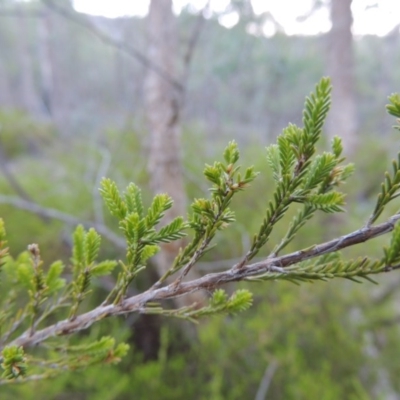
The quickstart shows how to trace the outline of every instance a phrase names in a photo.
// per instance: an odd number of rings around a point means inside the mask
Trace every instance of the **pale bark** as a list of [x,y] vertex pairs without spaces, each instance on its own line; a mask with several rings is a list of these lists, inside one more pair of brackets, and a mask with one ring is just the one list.
[[[118,304],[101,305],[90,311],[78,316],[73,320],[67,319],[30,334],[30,329],[7,345],[14,345],[26,347],[37,345],[51,337],[61,336],[84,330],[104,318],[135,312],[144,314],[152,312],[151,308],[146,308],[147,302],[154,302],[177,298],[186,294],[203,289],[211,291],[230,282],[240,281],[247,278],[256,277],[261,274],[292,273],[289,271],[285,272],[285,268],[322,255],[334,252],[365,242],[392,231],[400,218],[400,214],[396,214],[383,223],[373,226],[368,226],[327,242],[316,245],[312,247],[277,257],[270,258],[239,268],[241,262],[224,272],[209,274],[197,279],[182,283],[177,287],[173,284],[157,289],[150,289],[140,294],[125,299]],[[387,267],[386,272],[400,269],[400,265]]]
[[51,53],[51,36],[52,28],[50,11],[43,6],[43,14],[38,24],[38,43],[39,67],[41,82],[41,97],[44,111],[48,116],[52,116],[53,110],[53,69]]
[[336,135],[340,136],[343,140],[345,152],[349,154],[353,153],[356,149],[357,143],[357,117],[354,74],[354,56],[352,30],[351,32],[353,20],[351,9],[351,4],[352,0],[331,0],[331,5],[330,12],[332,25],[332,29],[328,35],[328,75],[331,77],[333,86],[332,97],[332,106],[327,123],[327,130],[330,138]]
[[71,106],[66,87],[66,83],[70,81],[63,58],[63,45],[68,35],[67,26],[64,20],[51,11],[46,14],[42,29],[42,38],[45,42],[41,44],[43,46],[41,50],[46,54],[46,65],[40,66],[48,69],[41,69],[43,90],[49,90],[42,95],[48,95],[49,106],[51,111],[51,117],[58,129],[64,136],[70,133],[69,128],[71,121]]
[[[148,58],[151,63],[162,68],[165,74],[160,74],[152,68],[148,70],[145,93],[146,97],[146,110],[150,136],[149,160],[148,165],[150,177],[150,185],[153,193],[168,193],[174,200],[173,208],[169,210],[163,222],[167,223],[178,216],[185,215],[187,204],[184,183],[180,139],[180,114],[182,102],[183,91],[164,78],[164,75],[171,77],[174,81],[178,81],[178,37],[176,19],[172,12],[172,0],[152,0],[150,6],[148,21]],[[177,241],[162,246],[162,251],[156,259],[158,273],[161,277],[171,265],[177,253],[179,247],[183,246],[183,241]],[[204,297],[196,293],[186,300],[190,303],[196,301],[202,304]],[[191,271],[190,275],[192,279],[196,277],[195,273]]]
[[19,88],[21,103],[22,108],[27,112],[36,115],[40,112],[40,107],[39,100],[35,86],[34,80],[31,49],[29,41],[29,19],[25,18],[23,12],[17,7],[17,14],[18,26],[16,34],[16,40],[18,52],[19,64],[20,71],[19,78]]

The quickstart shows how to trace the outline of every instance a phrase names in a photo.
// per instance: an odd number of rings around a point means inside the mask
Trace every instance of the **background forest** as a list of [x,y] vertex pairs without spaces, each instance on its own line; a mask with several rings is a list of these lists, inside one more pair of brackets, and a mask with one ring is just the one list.
[[[325,8],[330,13],[331,29],[316,35],[289,35],[271,12],[256,14],[251,1],[231,1],[217,13],[210,2],[198,9],[191,2],[177,15],[172,13],[170,0],[152,0],[148,17],[109,18],[78,13],[69,0],[16,1],[1,0],[0,13],[0,216],[5,220],[11,252],[14,257],[25,250],[28,243],[39,243],[44,261],[71,258],[71,233],[79,222],[95,227],[104,238],[102,258],[121,259],[125,246],[114,223],[103,209],[98,190],[100,179],[107,175],[123,187],[132,181],[142,188],[145,201],[158,191],[167,191],[176,200],[178,214],[185,214],[187,198],[202,197],[207,190],[201,174],[205,163],[212,163],[231,139],[239,143],[244,161],[265,169],[265,146],[271,143],[289,122],[300,123],[303,100],[322,76],[331,75],[334,88],[332,113],[326,128],[326,144],[335,133],[343,138],[348,159],[356,164],[356,171],[346,188],[349,208],[339,217],[320,216],[289,245],[290,251],[346,233],[363,225],[372,209],[383,173],[398,150],[398,137],[385,110],[388,95],[400,88],[400,37],[398,25],[385,35],[352,35],[351,0],[312,1],[308,12],[297,17],[303,22]],[[194,326],[184,322],[150,315],[132,315],[105,321],[78,335],[110,334],[131,344],[129,355],[117,366],[95,367],[49,380],[0,387],[0,399],[179,399],[400,399],[400,329],[399,298],[400,276],[377,276],[378,285],[338,281],[297,286],[286,282],[251,285],[255,303],[249,311],[234,317],[214,317]],[[236,227],[218,238],[218,244],[198,265],[196,274],[220,270],[244,253],[265,206],[262,192],[273,181],[271,176],[251,188],[235,208],[238,219]],[[131,293],[138,292],[158,279],[163,259],[131,286]],[[94,298],[101,298],[114,282],[98,279]],[[240,18],[230,30],[221,24],[222,17],[233,14]],[[373,241],[369,250],[379,252],[385,239]],[[284,232],[288,217],[279,224],[276,234]],[[381,6],[379,2],[365,2],[365,9]],[[264,26],[273,26],[273,34],[265,35]],[[268,254],[274,244],[272,240],[262,254]],[[168,162],[177,166],[171,173]],[[356,246],[348,251],[359,255]]]

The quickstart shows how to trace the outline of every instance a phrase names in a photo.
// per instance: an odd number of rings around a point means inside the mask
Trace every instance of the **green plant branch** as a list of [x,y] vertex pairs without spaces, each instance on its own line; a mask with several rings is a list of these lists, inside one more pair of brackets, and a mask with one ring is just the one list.
[[[204,235],[203,241],[200,246],[194,253],[189,262],[184,267],[182,272],[179,276],[174,282],[175,288],[178,288],[184,278],[189,272],[191,269],[201,257],[204,253],[213,238],[214,235],[207,235],[207,231]],[[218,211],[211,224],[211,229],[210,227],[209,232],[214,230],[221,217],[223,214],[223,208],[221,207]],[[228,195],[233,195],[233,192],[229,192]],[[176,271],[170,271],[173,273]]]
[[295,236],[298,231],[305,225],[305,223],[313,217],[316,210],[315,208],[309,205],[304,205],[303,209],[299,210],[297,214],[293,219],[285,235],[281,240],[279,244],[276,246],[272,252],[272,256],[277,256],[281,250],[287,246]]
[[[68,286],[62,276],[64,264],[57,260],[44,272],[38,246],[30,245],[31,264],[24,253],[14,261],[7,253],[4,224],[0,219],[0,267],[5,273],[6,285],[15,283],[29,299],[26,306],[20,309],[14,319],[17,297],[12,298],[13,290],[3,305],[7,307],[0,315],[1,324],[8,321],[9,329],[3,337],[0,359],[4,379],[22,382],[27,375],[28,361],[33,360],[32,376],[49,377],[49,373],[39,374],[39,369],[54,365],[74,369],[102,362],[117,362],[127,351],[127,344],[115,345],[114,338],[106,337],[95,342],[73,346],[50,347],[43,344],[45,350],[61,352],[61,357],[47,361],[33,359],[24,352],[25,348],[38,345],[50,338],[56,338],[86,329],[104,318],[131,313],[161,315],[180,318],[195,322],[200,317],[222,313],[236,313],[246,309],[252,305],[252,294],[247,290],[238,290],[229,297],[221,288],[225,283],[241,281],[285,280],[295,283],[341,278],[353,280],[363,279],[374,282],[369,275],[400,269],[400,212],[380,224],[373,225],[388,203],[400,195],[400,154],[398,161],[393,163],[393,175],[387,173],[375,209],[366,226],[341,237],[284,255],[279,254],[316,211],[335,213],[343,210],[344,194],[336,189],[350,176],[354,169],[351,164],[343,165],[341,139],[334,137],[330,151],[315,155],[317,142],[320,138],[324,120],[329,109],[331,88],[329,79],[323,78],[306,100],[303,115],[303,129],[291,124],[278,138],[277,144],[267,147],[267,163],[272,168],[275,187],[272,199],[267,205],[265,215],[247,253],[228,269],[185,282],[184,278],[209,248],[215,235],[235,221],[235,216],[229,207],[233,197],[255,179],[258,173],[251,166],[240,176],[239,151],[236,142],[230,142],[224,152],[224,161],[205,166],[204,175],[212,185],[210,199],[195,199],[192,205],[192,212],[187,222],[180,216],[160,228],[159,224],[172,203],[172,198],[166,194],[156,195],[146,213],[142,200],[140,189],[132,182],[122,194],[111,179],[102,179],[101,195],[111,214],[117,218],[126,240],[126,260],[119,262],[121,266],[116,283],[102,304],[87,312],[79,313],[79,306],[89,294],[92,278],[111,274],[118,262],[112,260],[97,262],[101,238],[94,229],[85,230],[81,224],[75,231],[71,263],[72,278]],[[169,270],[152,286],[142,293],[127,297],[127,290],[134,278],[148,266],[148,260],[160,250],[159,244],[173,242],[185,236],[187,227],[195,231],[192,241],[178,253]],[[392,231],[390,244],[383,248],[382,259],[361,258],[350,260],[341,260],[339,250],[368,241]],[[248,264],[267,242],[276,225],[293,203],[300,203],[303,207],[294,217],[285,234],[267,258]],[[165,309],[162,302],[200,290],[211,293],[209,305],[200,307],[196,303],[177,309]],[[40,329],[40,324],[61,307],[67,305],[71,306],[68,318]],[[400,96],[392,96],[389,113],[400,116]],[[167,278],[180,271],[179,277],[162,287]]]
[[[187,282],[182,282],[178,288],[173,284],[153,290],[148,290],[140,294],[124,299],[118,304],[111,304],[97,307],[90,311],[77,316],[75,320],[64,320],[36,332],[30,336],[27,332],[8,344],[26,347],[37,345],[49,338],[66,335],[86,329],[99,320],[112,316],[125,314],[142,310],[146,303],[170,299],[195,291],[204,289],[212,290],[230,282],[238,281],[268,273],[275,273],[280,270],[303,261],[340,250],[358,244],[366,242],[393,230],[396,222],[400,220],[400,214],[396,214],[383,223],[375,226],[365,227],[335,239],[298,251],[278,257],[268,258],[262,261],[248,265],[244,268],[238,269],[234,267],[224,272],[208,274],[198,279]],[[382,270],[382,272],[400,268],[396,265]]]

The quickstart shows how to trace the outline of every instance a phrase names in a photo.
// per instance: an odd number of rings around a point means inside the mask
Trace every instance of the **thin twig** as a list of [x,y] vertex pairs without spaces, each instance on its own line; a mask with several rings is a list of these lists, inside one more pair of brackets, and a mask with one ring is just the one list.
[[2,141],[0,138],[0,168],[5,178],[11,187],[15,192],[18,196],[27,201],[33,201],[32,197],[29,195],[19,182],[12,171],[11,171],[8,166],[9,161],[3,149]]
[[0,338],[0,341],[1,345],[5,344],[9,338],[20,326],[24,321],[25,323],[28,313],[27,309],[25,309],[19,317],[15,320],[14,321],[9,330],[3,334]]
[[278,366],[278,361],[274,360],[270,363],[269,363],[266,369],[262,379],[255,397],[255,400],[265,400],[267,395],[268,390],[274,375]]
[[269,272],[272,266],[278,265],[282,268],[328,253],[336,251],[365,242],[392,231],[396,222],[400,219],[400,214],[396,214],[383,223],[375,226],[358,230],[351,233],[321,244],[272,259],[268,258],[262,261],[247,266],[239,270],[232,268],[224,272],[209,274],[197,279],[187,282],[182,282],[177,289],[173,282],[167,286],[156,289],[150,289],[140,294],[125,299],[119,303],[99,306],[88,312],[77,316],[73,321],[67,320],[60,321],[53,325],[37,331],[30,337],[26,332],[8,345],[27,346],[34,346],[51,337],[62,336],[86,329],[96,322],[107,317],[126,314],[143,310],[143,306],[149,302],[170,299],[203,289],[212,290],[232,281],[240,281],[246,278]]
[[168,74],[161,66],[155,64],[141,52],[124,42],[115,39],[98,30],[88,19],[77,13],[73,13],[51,0],[42,0],[42,3],[54,12],[60,15],[91,32],[93,34],[105,44],[114,47],[140,62],[144,66],[152,70],[160,76],[177,90],[182,93],[183,87],[181,83]]
[[9,379],[11,380],[5,379],[0,379],[0,385],[13,384],[24,383],[30,381],[35,381],[47,379],[57,374],[51,373],[53,374],[45,373],[44,374],[40,374],[32,375],[19,379]]
[[194,52],[199,40],[202,31],[205,23],[204,12],[209,9],[210,5],[210,0],[208,0],[206,4],[203,8],[199,13],[193,29],[192,33],[189,38],[185,52],[183,58],[184,71],[183,73],[185,83],[189,75],[189,71]]
[[126,248],[125,240],[110,230],[104,225],[89,221],[82,221],[78,218],[74,216],[55,209],[41,206],[35,203],[17,197],[4,195],[0,195],[0,204],[8,204],[20,209],[25,210],[40,216],[62,221],[70,225],[75,226],[81,224],[87,228],[92,227],[96,229],[96,231],[102,235],[112,243],[122,249]]
[[[180,276],[175,280],[174,285],[176,289],[177,289],[189,272],[205,252],[213,237],[206,234],[202,241],[200,246],[195,252],[189,261],[182,270]],[[215,216],[212,224],[211,228],[212,230],[221,217],[224,209],[220,208]],[[232,196],[232,191],[231,194]]]

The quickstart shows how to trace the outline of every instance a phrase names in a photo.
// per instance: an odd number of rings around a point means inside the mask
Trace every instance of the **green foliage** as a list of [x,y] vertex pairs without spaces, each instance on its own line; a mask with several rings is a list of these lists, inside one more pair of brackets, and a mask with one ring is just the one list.
[[209,305],[201,308],[196,308],[197,304],[195,304],[175,310],[165,310],[158,306],[153,306],[146,311],[149,313],[155,313],[164,315],[173,316],[195,322],[201,317],[222,314],[231,314],[233,315],[246,310],[251,307],[253,300],[252,293],[245,289],[241,289],[236,291],[229,297],[223,289],[216,289],[210,299]]
[[47,292],[49,295],[62,289],[65,285],[66,284],[65,279],[61,278],[60,277],[63,272],[65,267],[63,263],[60,261],[56,261],[51,264],[47,273],[46,278],[45,284],[47,288]]
[[[61,336],[87,327],[105,317],[135,311],[139,313],[175,317],[195,322],[201,317],[223,314],[233,315],[250,308],[258,300],[244,287],[229,295],[219,287],[221,283],[240,280],[257,281],[287,281],[297,284],[319,280],[325,281],[340,277],[358,282],[362,279],[372,281],[370,275],[396,268],[399,261],[400,235],[398,224],[394,229],[391,242],[381,259],[366,256],[345,259],[338,251],[343,241],[358,235],[363,230],[341,237],[333,246],[315,245],[281,257],[277,255],[294,239],[301,228],[319,211],[329,214],[343,211],[344,194],[338,189],[355,170],[351,164],[343,165],[341,140],[334,137],[330,150],[316,155],[317,144],[321,137],[323,124],[329,109],[331,88],[329,79],[323,78],[306,100],[303,115],[303,128],[290,124],[277,139],[277,143],[267,148],[267,163],[271,170],[274,187],[269,203],[262,194],[265,218],[261,221],[248,250],[238,263],[219,275],[211,274],[195,282],[206,282],[202,288],[212,291],[208,305],[193,304],[175,309],[168,308],[162,301],[201,288],[189,286],[194,282],[182,283],[185,276],[209,250],[218,233],[237,221],[232,206],[237,193],[248,188],[259,174],[253,166],[241,172],[240,155],[236,142],[230,142],[223,153],[223,160],[205,165],[204,176],[211,185],[209,198],[194,198],[187,222],[182,216],[163,224],[163,219],[172,205],[172,198],[166,194],[156,194],[146,212],[140,188],[131,182],[121,194],[115,180],[102,179],[100,192],[111,215],[116,218],[126,241],[126,259],[119,262],[120,266],[115,284],[105,300],[99,303],[92,291],[94,278],[112,274],[118,262],[112,260],[99,261],[101,236],[93,229],[86,230],[80,225],[74,231],[70,277],[63,276],[66,269],[60,260],[49,265],[43,261],[37,245],[30,245],[27,252],[14,259],[6,255],[4,226],[0,224],[0,258],[4,262],[1,285],[7,288],[7,296],[1,298],[0,327],[0,342],[3,349],[1,359],[5,377],[20,381],[54,376],[62,372],[85,368],[92,365],[118,362],[129,351],[126,344],[116,344],[114,337],[79,339],[72,343],[66,343]],[[125,301],[129,287],[138,275],[148,267],[149,261],[159,250],[159,244],[182,240],[188,229],[193,234],[180,250],[169,270],[146,291]],[[331,367],[327,364],[318,368],[310,368],[315,374],[302,374],[297,391],[291,387],[286,392],[287,398],[301,398],[308,392],[320,397],[319,387],[312,392],[312,375],[331,387],[331,397],[343,397],[342,388],[335,384]],[[290,370],[293,361],[293,367],[289,375],[296,376],[306,365],[299,350],[301,343],[289,332],[282,347],[273,349],[286,369]],[[365,229],[369,229],[386,205],[397,197],[398,163],[394,163],[394,177],[387,176],[374,213]],[[247,388],[241,390],[239,385],[230,391],[224,385],[223,379],[216,372],[203,395],[218,398],[253,396]],[[40,334],[51,328],[51,338],[42,349],[20,349],[15,344],[21,339],[42,341]],[[249,266],[249,262],[270,240],[273,234],[280,238],[266,260]],[[347,390],[357,393],[359,382],[354,373],[346,383]],[[277,230],[279,220],[292,217],[291,223]],[[164,343],[159,362],[167,362],[167,350]],[[285,317],[292,310],[283,308],[274,320]],[[167,278],[175,274],[176,280],[162,288]],[[83,300],[90,312],[79,314]],[[182,359],[177,358],[176,370],[182,373]],[[268,357],[262,362],[274,365],[274,358]],[[289,305],[296,309],[297,300],[292,298]],[[161,371],[159,366],[153,366],[149,371]],[[255,189],[259,190],[263,183],[258,180]],[[245,341],[235,331],[238,342]],[[271,323],[269,330],[278,329]],[[304,334],[303,339],[313,348]]]
[[276,145],[272,145],[267,148],[267,161],[273,172],[276,187],[273,197],[268,206],[265,217],[259,231],[254,237],[251,249],[246,256],[246,261],[251,260],[267,242],[276,223],[283,218],[292,203],[304,203],[304,209],[299,211],[292,221],[287,233],[275,250],[276,254],[290,242],[298,231],[313,215],[317,209],[327,213],[343,211],[344,199],[344,193],[333,190],[350,176],[353,169],[351,165],[340,165],[344,159],[341,158],[342,146],[339,138],[334,138],[332,144],[332,153],[326,152],[311,159],[316,150],[316,145],[321,136],[322,128],[330,106],[330,98],[331,86],[328,78],[323,78],[316,87],[315,93],[311,93],[306,99],[303,120],[304,127],[300,128],[292,124],[288,126],[278,138]]
[[236,164],[240,156],[237,143],[233,141],[228,144],[224,151],[223,156],[226,164],[220,162],[216,162],[212,165],[206,165],[203,173],[207,180],[214,185],[209,189],[212,194],[210,199],[199,198],[194,200],[191,206],[192,212],[188,224],[194,231],[194,238],[185,248],[181,249],[172,266],[160,279],[156,285],[160,285],[163,282],[171,275],[184,268],[181,278],[185,276],[190,269],[203,255],[207,250],[210,243],[215,236],[217,232],[226,228],[235,221],[235,216],[229,207],[234,196],[240,191],[244,190],[256,178],[258,174],[253,167],[248,167],[243,176],[239,172],[241,167]]
[[[398,118],[400,118],[400,95],[397,93],[390,95],[389,98],[390,104],[386,106],[388,113]],[[394,128],[399,129],[400,129],[399,125]]]
[[83,226],[79,225],[76,229],[73,235],[73,250],[72,267],[74,278],[71,284],[71,294],[73,301],[73,305],[70,314],[70,318],[75,318],[80,304],[90,292],[90,285],[92,277],[96,277],[110,274],[116,266],[118,262],[108,260],[98,263],[95,262],[99,252],[101,239],[97,232],[92,228],[86,233]]
[[397,223],[393,231],[390,246],[388,247],[384,247],[384,256],[382,262],[383,260],[384,265],[388,267],[389,268],[395,266],[400,263],[400,223]]
[[[118,190],[116,183],[108,179],[102,179],[102,187],[100,190],[105,203],[108,208],[109,212],[114,216],[118,218],[122,219],[126,216],[127,210],[126,202],[123,201]],[[129,190],[126,194],[129,200],[130,206],[132,209],[132,203],[135,204],[134,202],[136,199],[135,192],[132,191],[132,185],[130,185]]]
[[112,302],[116,303],[120,302],[127,290],[130,284],[138,273],[145,269],[147,260],[159,251],[157,244],[161,242],[168,243],[180,239],[186,235],[184,231],[189,225],[185,223],[182,217],[178,217],[157,231],[156,228],[168,209],[171,208],[173,203],[171,197],[165,194],[159,194],[155,196],[145,216],[140,190],[138,187],[131,183],[127,188],[123,196],[119,192],[115,183],[108,179],[102,179],[102,186],[100,191],[111,214],[119,219],[119,226],[125,236],[127,243],[127,263],[122,265],[122,270],[118,277],[117,284],[108,297],[107,302]]
[[3,363],[1,365],[4,371],[2,377],[8,380],[13,380],[18,378],[22,378],[27,374],[28,363],[32,370],[36,371],[41,375],[35,375],[35,378],[45,379],[46,378],[52,378],[69,370],[74,371],[94,365],[99,364],[114,364],[120,362],[122,357],[126,356],[129,346],[123,343],[116,345],[114,338],[108,337],[103,337],[96,341],[86,343],[82,343],[78,345],[50,346],[56,354],[61,354],[57,357],[53,356],[51,360],[43,360],[25,354],[22,347],[12,346],[5,347],[2,352]]
[[[117,264],[115,261],[104,261],[96,263],[100,242],[100,236],[91,228],[87,233],[82,226],[78,226],[73,236],[74,242],[72,264],[73,280],[66,285],[66,279],[61,277],[65,267],[61,261],[53,262],[45,272],[38,245],[34,244],[28,246],[28,252],[23,253],[15,260],[10,257],[5,257],[2,286],[10,288],[7,297],[2,299],[0,318],[1,325],[0,336],[1,343],[7,343],[10,339],[23,333],[32,334],[52,316],[59,315],[59,311],[66,307],[70,308],[70,320],[75,319],[80,304],[90,291],[89,287],[92,277],[110,274]],[[124,343],[116,345],[114,338],[103,338],[102,340],[80,345],[80,355],[77,347],[57,347],[44,358],[23,352],[22,348],[13,345],[4,347],[2,356],[4,375],[8,379],[13,379],[17,377],[17,371],[21,371],[18,376],[24,376],[29,363],[31,376],[37,373],[40,378],[52,377],[64,371],[77,369],[100,363],[117,363],[127,351],[128,347]]]
[[1,365],[4,371],[3,372],[2,377],[8,380],[12,380],[26,375],[27,367],[26,359],[23,348],[13,345],[15,346],[8,346],[3,349],[1,354],[3,361]]
[[68,355],[67,360],[60,360],[60,366],[67,365],[69,369],[73,370],[95,364],[104,363],[111,364],[120,362],[121,358],[125,356],[129,348],[128,344],[121,343],[116,346],[115,339],[111,337],[103,337],[96,341],[83,344],[67,346],[61,350]]
[[388,172],[385,173],[385,181],[381,185],[381,193],[379,193],[374,211],[369,219],[368,224],[375,222],[384,210],[387,204],[399,196],[400,180],[400,171],[399,167],[400,163],[400,155],[399,153],[397,161],[395,160],[392,161],[393,171],[392,178]]

